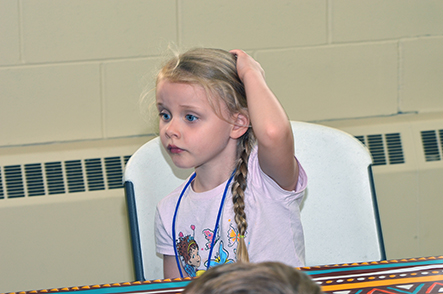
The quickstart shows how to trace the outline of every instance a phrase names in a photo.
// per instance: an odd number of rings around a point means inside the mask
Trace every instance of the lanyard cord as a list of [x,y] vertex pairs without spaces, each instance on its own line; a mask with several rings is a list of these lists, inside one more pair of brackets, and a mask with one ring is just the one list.
[[[219,209],[213,233],[209,255],[208,256],[207,269],[211,268],[210,267],[211,258],[215,241],[220,220],[225,200],[229,186],[235,174],[235,169],[232,174],[228,180],[224,190]],[[181,192],[175,210],[173,218],[172,229],[172,233],[174,240],[176,235],[175,229],[177,213],[180,203],[185,191],[186,191],[190,184],[196,176],[196,173],[193,173]],[[181,278],[183,278],[183,274],[181,269],[181,265],[175,242],[173,239],[174,245],[174,249],[177,266],[179,270]]]
[[174,240],[176,235],[175,232],[175,226],[176,218],[179,206],[182,198],[185,192],[192,181],[196,176],[196,173],[193,173],[183,189],[178,199],[173,218],[172,229],[173,241],[175,256],[180,275],[183,279],[183,274],[182,272],[180,263],[175,242],[175,240]]
[[211,268],[210,267],[211,258],[216,239],[219,222],[221,217],[222,211],[228,188],[234,176],[235,170],[234,170],[225,187],[224,191],[219,210],[217,217],[216,223],[214,229],[214,231],[211,244],[210,251],[208,256],[207,269]]

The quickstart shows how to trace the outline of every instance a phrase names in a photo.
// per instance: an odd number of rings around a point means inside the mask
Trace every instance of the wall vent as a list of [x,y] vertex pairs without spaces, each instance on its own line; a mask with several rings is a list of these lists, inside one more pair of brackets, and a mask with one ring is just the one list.
[[360,142],[367,146],[371,154],[373,161],[373,165],[388,165],[401,164],[405,163],[401,137],[400,133],[390,133],[386,134],[361,135],[355,136]]
[[443,111],[430,113],[408,113],[389,116],[351,119],[324,122],[323,124],[346,132],[360,140],[369,150],[376,166],[372,169],[374,182],[387,253],[389,258],[402,258],[406,256],[431,256],[440,251],[443,240],[443,233],[433,230],[436,224],[443,223],[443,214],[438,210],[442,207],[443,183]]
[[[0,180],[0,199],[3,199],[4,197],[3,182]],[[2,178],[2,171],[0,168],[0,178],[1,180]]]
[[425,160],[426,162],[435,161],[440,161],[442,157],[443,147],[443,129],[438,130],[440,131],[432,130],[421,131],[421,136],[424,154]]
[[19,164],[0,167],[0,199],[28,197],[59,194],[116,189],[123,188],[122,179],[124,168],[131,155],[125,155],[123,156],[118,156],[61,161],[54,161],[42,163]]

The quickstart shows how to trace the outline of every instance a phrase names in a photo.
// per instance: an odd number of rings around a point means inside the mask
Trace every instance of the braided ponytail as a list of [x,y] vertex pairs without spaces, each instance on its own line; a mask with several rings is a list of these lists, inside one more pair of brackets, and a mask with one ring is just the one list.
[[250,128],[239,140],[237,150],[239,156],[237,161],[236,170],[232,187],[232,198],[234,206],[235,220],[239,234],[236,256],[238,262],[249,262],[249,257],[245,241],[244,239],[247,227],[247,221],[245,211],[245,192],[247,185],[248,163],[249,156],[251,152],[253,143],[254,142],[252,130]]

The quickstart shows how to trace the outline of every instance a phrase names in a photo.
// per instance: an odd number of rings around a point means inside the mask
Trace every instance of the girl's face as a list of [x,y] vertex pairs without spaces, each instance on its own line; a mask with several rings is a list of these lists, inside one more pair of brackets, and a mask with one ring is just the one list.
[[222,104],[222,114],[226,119],[225,121],[217,115],[209,103],[204,90],[201,86],[181,83],[173,83],[167,80],[158,81],[156,97],[157,106],[160,117],[159,127],[161,142],[171,157],[175,165],[181,168],[197,168],[205,166],[225,167],[230,164],[233,165],[236,155],[236,140],[231,135],[235,126],[227,121],[230,116],[224,104]]

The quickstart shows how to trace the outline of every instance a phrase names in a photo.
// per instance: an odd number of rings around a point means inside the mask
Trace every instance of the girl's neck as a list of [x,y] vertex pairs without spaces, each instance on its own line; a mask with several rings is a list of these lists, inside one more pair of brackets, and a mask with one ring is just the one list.
[[226,165],[217,169],[213,169],[211,172],[206,169],[195,168],[196,176],[192,184],[192,187],[195,192],[199,193],[211,190],[215,188],[228,180],[232,173],[234,169],[234,164],[230,165]]

